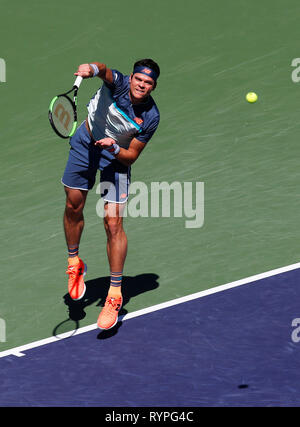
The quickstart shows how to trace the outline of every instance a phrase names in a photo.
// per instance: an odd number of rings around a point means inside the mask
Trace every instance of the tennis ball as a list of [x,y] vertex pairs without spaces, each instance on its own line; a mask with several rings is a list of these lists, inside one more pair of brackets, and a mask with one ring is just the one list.
[[254,92],[249,92],[248,94],[247,92],[246,99],[249,103],[253,103],[257,101],[258,97],[256,93]]

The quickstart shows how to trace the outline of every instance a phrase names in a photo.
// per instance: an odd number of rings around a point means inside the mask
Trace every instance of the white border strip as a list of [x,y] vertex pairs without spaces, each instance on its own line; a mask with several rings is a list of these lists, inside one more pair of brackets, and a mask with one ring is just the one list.
[[[270,277],[300,268],[300,263],[296,263],[285,267],[283,267],[232,282],[214,287],[209,289],[178,298],[130,313],[120,317],[119,320],[127,320],[163,309],[169,307],[189,301],[243,285]],[[97,329],[97,323],[61,334],[59,337],[53,336],[4,351],[0,352],[0,358],[12,355],[19,357],[24,356],[24,351],[31,349],[55,342],[77,335]]]

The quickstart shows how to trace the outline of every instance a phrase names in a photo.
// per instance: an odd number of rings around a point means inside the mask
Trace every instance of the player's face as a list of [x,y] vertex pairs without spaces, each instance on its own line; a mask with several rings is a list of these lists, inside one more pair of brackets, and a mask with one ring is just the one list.
[[130,93],[131,97],[135,102],[139,102],[141,101],[149,95],[155,87],[155,81],[150,77],[149,77],[142,73],[136,73],[131,75],[130,80]]

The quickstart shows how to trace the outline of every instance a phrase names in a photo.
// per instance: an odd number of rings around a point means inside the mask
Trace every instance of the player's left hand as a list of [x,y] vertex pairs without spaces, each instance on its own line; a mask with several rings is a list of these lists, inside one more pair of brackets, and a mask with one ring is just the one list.
[[115,140],[111,138],[107,137],[97,141],[94,143],[96,146],[100,146],[101,148],[106,149],[112,146],[115,142]]

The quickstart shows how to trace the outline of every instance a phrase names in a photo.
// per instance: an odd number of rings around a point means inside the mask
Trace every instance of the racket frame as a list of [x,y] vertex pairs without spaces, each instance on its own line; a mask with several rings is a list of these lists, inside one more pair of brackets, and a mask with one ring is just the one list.
[[[75,81],[73,87],[68,91],[64,93],[55,96],[52,100],[49,107],[48,117],[51,125],[56,134],[60,137],[64,139],[67,139],[73,136],[77,127],[77,97],[78,89],[82,81],[82,77],[78,76]],[[68,135],[64,135],[59,132],[56,128],[53,121],[52,114],[53,106],[55,102],[59,97],[65,97],[71,104],[73,108],[73,114],[74,122],[71,130],[69,134]],[[67,95],[74,91],[73,100]]]

